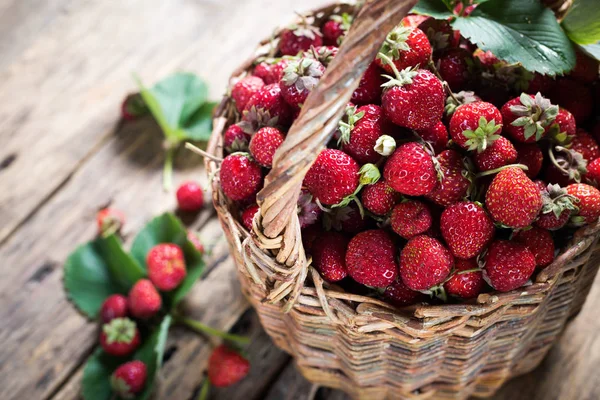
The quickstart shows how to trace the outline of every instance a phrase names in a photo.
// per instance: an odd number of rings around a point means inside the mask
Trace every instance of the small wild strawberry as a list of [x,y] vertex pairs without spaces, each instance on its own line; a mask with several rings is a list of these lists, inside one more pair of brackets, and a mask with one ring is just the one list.
[[272,167],[273,158],[276,151],[281,145],[285,138],[282,132],[276,128],[270,127],[263,127],[256,132],[252,137],[249,144],[249,150],[253,158],[261,165],[268,168]]
[[96,218],[98,229],[98,234],[102,236],[108,236],[121,230],[125,222],[125,217],[124,213],[119,210],[112,208],[104,208],[97,212]]
[[177,190],[176,195],[179,210],[190,212],[194,212],[198,211],[202,208],[204,204],[204,200],[203,191],[199,184],[193,181],[188,181],[181,184]]
[[260,78],[255,76],[247,76],[242,78],[233,85],[231,92],[231,96],[235,103],[238,112],[242,113],[244,110],[249,99],[260,89],[265,85],[264,81]]
[[493,222],[484,209],[476,203],[466,201],[453,204],[444,210],[441,217],[440,224],[441,233],[451,252],[456,258],[467,259],[477,256],[494,237],[495,229]]
[[[444,284],[444,288],[447,294],[464,299],[476,298],[482,292],[485,287],[485,282],[481,270],[477,271],[478,265],[475,258],[469,259],[457,259],[455,265],[455,271],[451,276]],[[470,272],[464,273],[464,271],[472,271]]]
[[242,216],[242,223],[245,228],[250,232],[252,232],[253,225],[253,221],[254,217],[259,210],[258,204],[254,204],[249,206],[243,211]]
[[[432,49],[428,39],[424,32],[417,28],[412,28],[399,25],[392,30],[387,36],[380,50],[380,53],[392,60],[395,66],[398,70],[402,70],[406,68],[420,67],[425,68],[431,58],[432,53]],[[393,72],[392,67],[379,54],[376,60],[378,65],[389,73]]]
[[107,323],[116,318],[123,318],[127,317],[128,313],[127,304],[127,298],[124,296],[119,294],[115,294],[106,298],[101,307],[100,315],[102,322]]
[[398,278],[388,286],[385,290],[383,294],[384,298],[397,307],[402,307],[413,304],[417,303],[425,299],[425,296],[421,292],[412,290],[405,285],[403,281],[399,278]]
[[157,314],[162,305],[162,299],[151,281],[147,279],[140,279],[130,290],[128,296],[128,307],[132,316],[141,319],[148,319]]
[[364,208],[376,215],[380,215],[381,216],[386,215],[391,211],[394,206],[400,199],[401,195],[390,187],[385,181],[381,180],[376,183],[365,187],[361,193],[361,198]]
[[322,35],[318,28],[312,26],[305,22],[291,26],[282,32],[281,31],[278,48],[282,55],[294,56],[303,51],[309,50],[312,46],[317,47],[323,45]]
[[579,225],[595,223],[600,216],[600,191],[594,187],[583,183],[573,184],[567,186],[566,190],[568,194],[578,199],[577,206],[579,210],[576,214],[577,218],[574,222]]
[[183,280],[187,273],[183,250],[178,246],[171,243],[162,243],[155,246],[148,252],[146,260],[149,277],[155,287],[162,291],[169,291],[175,289]]
[[501,109],[502,116],[503,120],[504,132],[516,141],[526,143],[532,143],[538,141],[546,135],[547,128],[553,124],[559,111],[558,107],[553,104],[539,93],[534,96],[524,93],[519,97],[508,101]]
[[100,344],[104,351],[110,355],[122,357],[133,353],[139,346],[141,341],[139,331],[135,323],[128,318],[116,318],[103,325],[100,336]]
[[226,157],[221,164],[219,174],[222,189],[226,196],[232,200],[237,201],[241,201],[249,198],[257,193],[262,187],[263,179],[261,167],[255,162],[250,159],[248,154],[244,153],[234,153]]
[[425,204],[417,200],[407,200],[396,205],[393,210],[391,216],[391,226],[395,233],[405,239],[409,239],[416,236],[424,233],[430,229],[432,225],[432,217],[430,208]]
[[359,184],[359,165],[354,159],[342,151],[333,149],[324,149],[318,156],[316,160],[309,170],[304,179],[304,184],[313,195],[322,203],[328,205],[334,205],[339,203],[347,196],[353,194]]
[[142,361],[134,360],[121,365],[112,373],[110,382],[112,390],[121,398],[128,399],[134,398],[136,394],[140,393],[143,389],[145,385],[147,376],[147,370],[146,366]]
[[224,345],[220,345],[214,349],[209,359],[208,366],[208,377],[212,385],[216,387],[225,387],[233,385],[242,379],[248,374],[250,367],[250,362],[237,352]]
[[485,257],[484,278],[494,289],[503,292],[507,292],[523,286],[531,277],[536,267],[536,261],[534,256],[531,252],[525,245],[511,241],[501,240],[497,240],[491,244]]
[[396,260],[397,251],[393,242],[388,233],[382,230],[369,230],[357,234],[349,243],[345,258],[348,274],[356,281],[364,285],[376,287],[386,287],[394,281],[398,274],[398,266]]
[[345,260],[345,256],[349,241],[343,234],[336,232],[328,232],[320,235],[315,241],[312,247],[311,252],[313,259],[313,264],[324,279],[330,282],[336,282],[342,280],[347,276],[347,272]]
[[465,104],[456,108],[449,123],[450,134],[454,143],[463,148],[473,151],[481,152],[488,148],[492,143],[498,139],[502,128],[502,117],[499,111],[493,104],[481,101]]
[[286,102],[293,108],[300,108],[307,98],[309,94],[316,86],[323,75],[325,68],[320,62],[312,58],[305,57],[290,61],[284,71],[284,75],[280,83],[281,93]]
[[437,186],[438,182],[437,175],[431,155],[427,153],[422,144],[414,142],[410,142],[399,146],[389,158],[384,168],[383,176],[386,182],[396,191],[406,195],[415,196],[419,196],[428,194]]
[[531,251],[535,258],[537,267],[544,267],[550,264],[554,261],[555,246],[551,235],[549,231],[536,227],[532,227],[531,229],[518,231],[514,236],[513,240],[524,245]]
[[444,281],[450,272],[454,262],[451,253],[437,240],[425,235],[421,235],[410,239],[401,252],[400,257],[400,273],[402,280],[409,289],[423,291],[428,290]]
[[441,182],[425,197],[438,205],[446,207],[452,204],[462,200],[467,196],[471,183],[469,179],[469,172],[464,165],[462,157],[457,151],[449,149],[441,152],[437,157],[442,177]]

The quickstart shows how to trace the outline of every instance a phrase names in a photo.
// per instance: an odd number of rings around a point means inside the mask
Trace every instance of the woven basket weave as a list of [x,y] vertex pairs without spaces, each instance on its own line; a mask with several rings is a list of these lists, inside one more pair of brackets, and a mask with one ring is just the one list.
[[[568,319],[580,310],[600,265],[600,249],[596,249],[600,224],[581,229],[551,265],[537,275],[532,285],[512,292],[483,294],[469,303],[454,305],[416,305],[398,309],[377,299],[352,294],[324,281],[312,266],[303,249],[296,207],[303,178],[316,156],[330,137],[354,89],[387,33],[404,17],[417,0],[379,0],[366,2],[342,46],[317,87],[311,94],[275,157],[273,168],[265,180],[265,187],[258,195],[260,210],[254,220],[253,232],[247,232],[238,221],[239,210],[222,192],[218,179],[213,179],[213,201],[236,263],[243,290],[258,314],[265,329],[279,347],[293,355],[302,374],[316,384],[344,390],[357,399],[461,399],[471,396],[486,397],[492,395],[508,378],[528,372],[538,365],[562,331]],[[217,110],[208,152],[217,157],[223,157],[223,132],[229,124],[237,122],[231,99],[226,96]],[[270,38],[260,45],[254,57],[232,74],[232,82],[250,72],[256,59],[271,52]],[[333,5],[311,13],[317,27],[333,13],[355,11],[350,5]],[[218,163],[207,159],[206,164],[209,176],[217,176]]]

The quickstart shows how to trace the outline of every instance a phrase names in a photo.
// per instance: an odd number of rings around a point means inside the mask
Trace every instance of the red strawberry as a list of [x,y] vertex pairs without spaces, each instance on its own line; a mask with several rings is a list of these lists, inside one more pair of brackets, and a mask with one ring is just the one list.
[[517,156],[516,161],[511,161],[510,163],[514,162],[518,164],[522,164],[528,167],[528,170],[524,172],[529,178],[533,178],[537,176],[541,170],[544,159],[543,154],[540,148],[537,144],[530,144],[518,143],[514,146],[517,152]]
[[407,200],[407,201],[397,204],[394,208],[391,215],[391,226],[395,233],[405,239],[411,239],[411,238],[426,232],[432,227],[432,217],[430,208],[425,204],[417,200]]
[[570,75],[573,78],[583,83],[591,84],[599,78],[599,62],[593,58],[589,57],[580,50],[576,50],[576,64]]
[[566,133],[567,136],[574,136],[576,133],[576,123],[575,119],[571,113],[567,110],[561,107],[556,117],[554,122],[558,125],[557,129],[559,133],[562,132]]
[[287,103],[294,108],[300,108],[305,101],[309,94],[316,86],[323,75],[325,68],[320,62],[312,58],[298,58],[300,59],[290,61],[284,71],[284,76],[280,82],[281,94]]
[[528,248],[523,244],[510,241],[501,240],[497,240],[491,244],[485,257],[484,278],[494,289],[504,293],[523,286],[530,279],[536,267],[536,261],[534,256]]
[[126,121],[132,121],[143,115],[147,114],[149,111],[140,94],[136,93],[134,94],[129,94],[124,100],[121,104],[121,118]]
[[250,232],[252,232],[253,225],[253,221],[254,217],[259,210],[258,204],[254,204],[249,206],[243,211],[242,216],[242,225]]
[[540,140],[546,133],[546,128],[553,124],[558,113],[558,107],[554,105],[539,93],[534,96],[524,93],[520,97],[510,100],[501,108],[501,112],[503,120],[504,132],[516,141],[524,143],[532,143]]
[[437,60],[437,69],[443,80],[447,82],[450,87],[453,91],[459,91],[464,87],[468,80],[469,75],[468,71],[468,67],[471,55],[467,50],[460,48],[446,50]]
[[382,97],[382,106],[388,118],[397,125],[411,129],[426,129],[435,126],[442,118],[445,105],[445,96],[442,84],[436,76],[427,70],[407,70],[397,71],[396,77],[387,82]]
[[324,41],[326,45],[339,46],[343,38],[346,34],[352,24],[353,18],[352,16],[346,13],[341,14],[343,15],[332,15],[328,21],[323,25],[321,29],[323,36]]
[[385,166],[383,175],[386,182],[396,191],[406,195],[417,196],[425,195],[432,192],[438,183],[437,175],[432,158],[425,150],[422,144],[414,142],[410,142],[402,145],[390,156]]
[[474,102],[457,107],[449,123],[450,134],[454,143],[465,149],[481,152],[490,146],[494,141],[498,139],[502,128],[502,118],[500,112],[493,104],[485,102]]
[[256,76],[246,76],[237,81],[234,85],[231,91],[231,96],[235,103],[238,112],[242,113],[244,110],[249,99],[260,89],[265,85],[264,81],[260,78]]
[[320,32],[317,28],[307,24],[306,22],[301,24],[292,26],[280,33],[278,49],[282,55],[294,56],[303,51],[309,50],[312,46],[317,47],[322,45],[323,43],[322,37]]
[[397,249],[388,233],[382,230],[369,230],[357,234],[349,243],[345,258],[347,270],[350,276],[356,281],[364,285],[376,287],[386,287],[392,283],[396,278],[398,274],[398,266],[396,262]]
[[454,113],[459,106],[477,102],[482,102],[482,99],[473,92],[471,91],[461,91],[457,93],[454,93],[454,97],[450,96],[447,97],[446,102],[444,115],[445,117],[444,121],[449,122]]
[[380,102],[380,100],[382,93],[382,88],[383,80],[380,74],[380,70],[374,61],[369,66],[362,77],[358,87],[353,93],[351,99],[353,103],[361,105]]
[[224,135],[224,145],[225,149],[228,153],[239,152],[243,152],[248,150],[248,146],[251,136],[243,131],[242,127],[236,124],[233,124],[228,127]]
[[413,304],[417,303],[424,300],[425,296],[420,292],[409,289],[399,277],[387,287],[384,292],[383,295],[388,301],[397,307],[402,307]]
[[381,159],[381,155],[375,151],[375,146],[379,137],[383,135],[384,122],[384,118],[381,108],[375,105],[366,105],[356,109],[356,107],[347,109],[347,123],[340,123],[339,129],[341,134],[338,142],[342,144],[342,149],[351,156],[358,162],[362,164],[371,163],[376,163]]
[[479,61],[481,65],[488,69],[494,69],[495,65],[502,63],[491,51],[485,51],[478,48],[472,55]]
[[320,218],[323,212],[316,202],[312,194],[306,189],[302,189],[298,202],[298,216],[301,228],[303,229],[307,227],[316,223]]
[[[292,120],[292,110],[282,96],[281,89],[279,84],[272,84],[264,86],[260,89],[249,99],[243,112],[243,122],[242,127],[247,134],[255,131],[262,126],[271,126],[274,124],[281,126],[288,126]],[[251,128],[249,133],[248,124]]]
[[271,168],[275,152],[282,144],[285,138],[282,132],[276,128],[270,127],[263,127],[256,132],[251,138],[249,146],[249,150],[254,159],[261,165],[268,168]]
[[208,362],[208,377],[212,385],[216,387],[226,387],[234,384],[240,381],[248,374],[250,367],[250,362],[237,352],[224,345],[220,345],[213,350]]
[[101,307],[100,312],[100,316],[103,323],[107,323],[116,318],[122,318],[127,317],[128,313],[127,304],[127,298],[124,296],[119,294],[115,294],[106,298]]
[[564,78],[557,81],[555,86],[551,93],[551,98],[557,103],[571,112],[578,123],[582,123],[590,117],[593,111],[593,98],[591,90],[588,86],[574,80],[568,78]]
[[480,171],[486,171],[498,168],[510,164],[515,163],[518,157],[518,153],[513,144],[507,139],[501,136],[496,140],[486,149],[482,152],[475,155],[475,163]]
[[[425,68],[431,58],[432,53],[432,49],[428,39],[424,32],[417,28],[412,28],[399,25],[388,34],[379,54],[382,54],[392,60],[395,66],[399,70],[420,66],[421,68]],[[392,67],[378,55],[375,62],[389,73],[393,72]]]
[[143,389],[145,385],[147,376],[147,370],[146,366],[142,361],[134,360],[121,365],[112,373],[110,382],[112,390],[121,398],[128,399],[134,398],[136,394],[140,393]]
[[542,196],[536,184],[528,178],[520,168],[514,167],[509,167],[499,172],[494,178],[486,194],[485,204],[492,217],[496,222],[508,227],[515,228],[522,228],[530,225],[538,215],[541,210],[543,205]]
[[109,236],[114,233],[118,233],[122,228],[125,223],[125,215],[122,211],[112,208],[106,208],[99,210],[96,216],[96,220],[98,229],[98,234],[105,237]]
[[187,233],[187,240],[192,243],[196,250],[202,254],[203,254],[205,250],[203,244],[197,234],[196,234],[190,230],[188,230]]
[[448,21],[429,18],[419,24],[418,28],[425,33],[429,41],[433,51],[437,52],[453,48],[458,47],[460,39],[460,33],[457,31],[453,31]]
[[194,212],[199,211],[203,207],[204,203],[203,190],[197,182],[192,181],[188,181],[181,184],[177,190],[176,195],[178,205],[179,209],[183,211]]
[[593,137],[587,132],[583,129],[579,128],[578,127],[576,135],[572,138],[571,145],[570,149],[576,151],[582,155],[588,162],[590,162],[600,157],[600,148]]
[[311,253],[313,258],[313,264],[324,279],[330,282],[336,282],[342,280],[347,276],[347,272],[345,260],[346,251],[349,241],[343,234],[335,232],[328,232],[320,235],[315,241],[312,247]]
[[162,305],[162,299],[151,281],[147,279],[140,279],[130,290],[128,296],[128,307],[131,313],[135,318],[144,319],[148,319],[158,313]]
[[320,46],[318,47],[312,47],[310,50],[303,53],[303,57],[307,58],[311,58],[316,60],[326,67],[330,64],[333,59],[337,54],[339,50],[338,47],[332,46]]
[[283,76],[283,70],[287,67],[288,61],[287,59],[281,59],[276,62],[273,61],[271,62],[264,61],[258,64],[255,68],[253,74],[258,77],[262,79],[266,85],[274,84],[279,82]]
[[111,355],[120,357],[129,355],[135,351],[140,346],[140,334],[135,322],[128,318],[116,318],[102,326],[100,337],[100,342],[101,346],[105,352]]
[[582,218],[577,218],[574,222],[577,224],[591,224],[596,222],[600,216],[600,191],[592,186],[582,183],[577,184],[572,184],[567,186],[566,190],[569,195],[573,196],[579,200],[576,205],[579,209],[577,216]]
[[422,235],[410,239],[401,252],[400,259],[400,273],[402,280],[409,289],[423,291],[428,290],[444,281],[449,274],[452,268],[454,260],[450,252],[437,240],[428,236]]
[[532,227],[531,229],[518,231],[514,236],[513,240],[526,246],[534,256],[538,267],[544,267],[550,264],[554,261],[555,246],[551,235],[549,231],[536,227]]
[[484,209],[479,204],[465,201],[454,204],[445,209],[442,214],[440,224],[441,233],[451,252],[456,258],[467,259],[472,258],[478,255],[489,242],[494,238],[495,228],[493,222]]
[[536,226],[548,230],[556,230],[561,228],[569,221],[571,214],[579,209],[576,207],[577,199],[567,193],[566,189],[562,188],[558,185],[548,185],[542,184],[541,191],[543,199],[543,208],[535,223]]
[[171,243],[162,243],[155,246],[148,252],[146,260],[149,278],[156,288],[162,291],[169,291],[175,289],[183,280],[187,273],[185,261],[183,252],[179,246]]
[[467,196],[471,183],[469,179],[469,174],[464,165],[462,157],[456,150],[445,150],[438,155],[437,160],[439,164],[441,173],[443,177],[439,185],[433,191],[426,195],[427,198],[436,204],[445,207],[462,200]]
[[592,185],[597,187],[600,183],[600,158],[597,158],[597,159],[593,161],[587,165],[587,173],[585,174],[585,178],[588,183]]
[[328,205],[334,205],[339,203],[347,196],[353,194],[359,184],[359,165],[354,159],[342,151],[333,149],[324,149],[318,156],[316,160],[309,170],[304,179],[304,184],[315,197],[322,203]]
[[460,271],[478,270],[478,265],[475,258],[470,259],[457,259],[455,265],[455,271],[449,279],[444,284],[444,288],[447,294],[464,299],[476,298],[482,292],[485,287],[485,282],[481,271],[476,271],[464,273]]
[[262,187],[263,180],[261,166],[250,159],[248,154],[244,153],[234,153],[226,157],[221,164],[219,173],[221,186],[226,196],[235,201],[239,201],[244,200],[256,194]]
[[386,215],[391,211],[394,206],[400,199],[401,195],[393,190],[385,181],[381,180],[374,184],[366,186],[362,191],[361,198],[364,208],[376,215],[380,215],[381,216]]
[[443,122],[439,121],[437,124],[430,128],[421,130],[417,130],[417,134],[425,141],[429,142],[432,146],[436,154],[438,154],[444,150],[447,146],[449,138],[447,129]]

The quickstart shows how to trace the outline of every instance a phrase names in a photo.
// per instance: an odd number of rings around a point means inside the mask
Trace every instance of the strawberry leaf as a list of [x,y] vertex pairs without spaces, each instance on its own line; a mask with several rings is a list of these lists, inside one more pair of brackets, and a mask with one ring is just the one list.
[[217,104],[216,102],[207,102],[202,105],[189,119],[185,124],[183,128],[185,132],[186,137],[194,141],[208,141],[212,132],[212,113]]
[[452,9],[448,1],[438,0],[420,0],[413,8],[410,13],[413,13],[430,16],[437,19],[446,19],[450,17],[454,16]]
[[600,61],[600,40],[598,43],[580,46],[580,49],[584,51],[585,53],[599,61]]
[[569,10],[562,22],[562,26],[571,40],[578,44],[585,45],[594,44],[600,40],[600,7],[597,0],[575,0]]
[[478,45],[481,49],[492,51],[497,57],[510,63],[519,63],[527,70],[548,75],[562,74],[572,69],[575,64],[575,55],[573,47],[568,38],[559,25],[552,11],[540,4],[538,0],[490,0],[478,5],[471,15],[467,17],[459,17],[452,23],[454,28],[460,30],[462,35]]
[[165,213],[149,222],[138,234],[135,239],[130,252],[135,260],[146,269],[146,256],[152,247],[161,243],[173,243],[181,247],[185,257],[187,273],[186,277],[180,285],[175,289],[167,293],[162,293],[163,298],[168,309],[174,307],[178,302],[182,300],[202,273],[205,266],[202,255],[187,238],[187,231],[183,224],[172,213]]
[[117,293],[126,294],[131,286],[139,279],[145,277],[145,272],[137,262],[122,249],[120,241],[115,235],[111,235],[106,238],[98,238],[79,247],[67,258],[64,269],[64,286],[68,297],[82,313],[91,318],[96,318],[103,302],[109,295]]

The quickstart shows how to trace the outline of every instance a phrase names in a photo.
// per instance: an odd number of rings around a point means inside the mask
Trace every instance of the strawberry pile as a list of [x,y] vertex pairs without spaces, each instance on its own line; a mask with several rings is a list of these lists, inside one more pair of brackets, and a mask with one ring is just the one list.
[[[576,68],[566,76],[552,77],[526,71],[519,65],[511,65],[467,41],[445,21],[411,14],[388,34],[377,56],[365,72],[338,127],[304,178],[298,213],[305,249],[323,278],[353,292],[384,298],[398,307],[422,301],[461,301],[489,291],[507,292],[530,283],[534,274],[553,262],[556,253],[577,227],[595,223],[600,216],[600,123],[594,120],[600,105],[599,63],[578,52]],[[240,223],[250,232],[257,209],[256,196],[279,148],[306,99],[321,79],[351,24],[351,15],[334,15],[319,28],[306,21],[284,30],[276,41],[276,57],[259,59],[252,73],[239,79],[230,90],[237,118],[224,132],[226,155],[219,169],[220,184],[225,195],[238,206]]]

